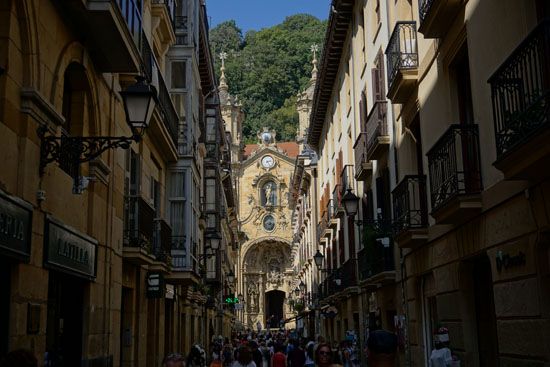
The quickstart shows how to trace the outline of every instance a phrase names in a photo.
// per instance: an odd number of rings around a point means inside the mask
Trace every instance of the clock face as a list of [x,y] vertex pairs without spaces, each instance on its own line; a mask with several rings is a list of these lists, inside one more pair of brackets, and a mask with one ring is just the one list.
[[271,168],[275,165],[275,161],[273,157],[268,155],[267,155],[262,158],[261,163],[264,168]]
[[271,215],[266,215],[263,220],[263,226],[266,231],[270,232],[274,230],[275,228],[275,218]]

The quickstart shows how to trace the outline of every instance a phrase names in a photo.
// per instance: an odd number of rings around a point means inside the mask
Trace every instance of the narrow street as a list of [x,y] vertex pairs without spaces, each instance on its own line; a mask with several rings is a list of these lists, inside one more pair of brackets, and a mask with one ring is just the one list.
[[550,367],[550,25],[550,1],[546,0],[50,0],[0,0],[0,199],[0,367]]

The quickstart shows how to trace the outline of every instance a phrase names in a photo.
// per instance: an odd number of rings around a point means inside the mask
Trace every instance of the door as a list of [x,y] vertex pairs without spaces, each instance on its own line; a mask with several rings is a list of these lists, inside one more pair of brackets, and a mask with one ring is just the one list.
[[0,277],[2,286],[0,289],[0,325],[2,325],[0,328],[0,358],[5,355],[8,351],[9,327],[9,320],[10,316],[9,312],[10,308],[11,280],[11,264],[7,259],[0,257]]
[[82,334],[83,312],[83,290],[84,286],[83,281],[68,275],[50,271],[49,276],[47,318],[46,345],[47,355],[46,359],[50,362],[49,367],[68,367],[81,366],[82,356]]
[[486,255],[474,260],[473,264],[474,304],[476,312],[476,322],[479,362],[479,367],[494,367],[498,366],[498,349],[497,340],[496,317],[495,312],[493,286],[490,261]]
[[265,326],[272,328],[278,328],[280,325],[280,321],[284,318],[283,306],[285,297],[285,293],[283,291],[274,290],[266,292],[265,299],[265,311],[266,319]]

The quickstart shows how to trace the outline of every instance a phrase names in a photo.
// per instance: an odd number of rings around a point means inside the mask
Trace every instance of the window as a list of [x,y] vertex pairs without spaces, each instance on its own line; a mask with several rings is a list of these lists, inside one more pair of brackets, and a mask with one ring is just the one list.
[[263,184],[261,188],[261,205],[264,206],[274,206],[278,205],[277,188],[277,184],[273,181],[270,180]]
[[169,188],[170,218],[170,223],[172,227],[172,244],[174,249],[185,249],[186,217],[186,199],[185,191],[186,187],[185,183],[186,175],[185,171],[175,171],[170,173]]
[[171,89],[186,89],[186,61],[171,61]]
[[151,179],[151,198],[155,211],[155,215],[157,218],[160,217],[161,204],[160,197],[160,185],[159,181],[152,176]]
[[384,54],[380,50],[375,60],[375,68],[372,69],[372,92],[374,100],[373,102],[376,103],[378,101],[384,101],[386,98],[385,86],[384,63]]

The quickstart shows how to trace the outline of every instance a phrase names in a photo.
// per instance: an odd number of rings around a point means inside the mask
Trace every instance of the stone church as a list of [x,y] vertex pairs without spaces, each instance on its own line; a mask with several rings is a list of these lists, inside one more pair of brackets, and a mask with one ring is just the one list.
[[[297,286],[295,282],[295,250],[292,239],[292,211],[289,206],[290,181],[301,146],[298,142],[277,142],[276,132],[266,127],[257,134],[257,143],[245,145],[242,139],[242,124],[244,117],[241,104],[236,97],[229,94],[224,65],[224,55],[222,55],[222,65],[219,89],[223,116],[227,133],[232,144],[232,168],[235,179],[234,185],[238,198],[238,212],[241,248],[237,262],[238,296],[241,305],[237,315],[244,327],[255,329],[259,326],[263,328],[277,327],[287,321],[285,327],[291,328],[295,325],[291,320],[294,315],[290,307],[290,301]],[[304,103],[299,103],[298,110],[300,117],[299,142],[303,134],[309,108],[304,109]],[[303,102],[302,93],[299,100]]]

